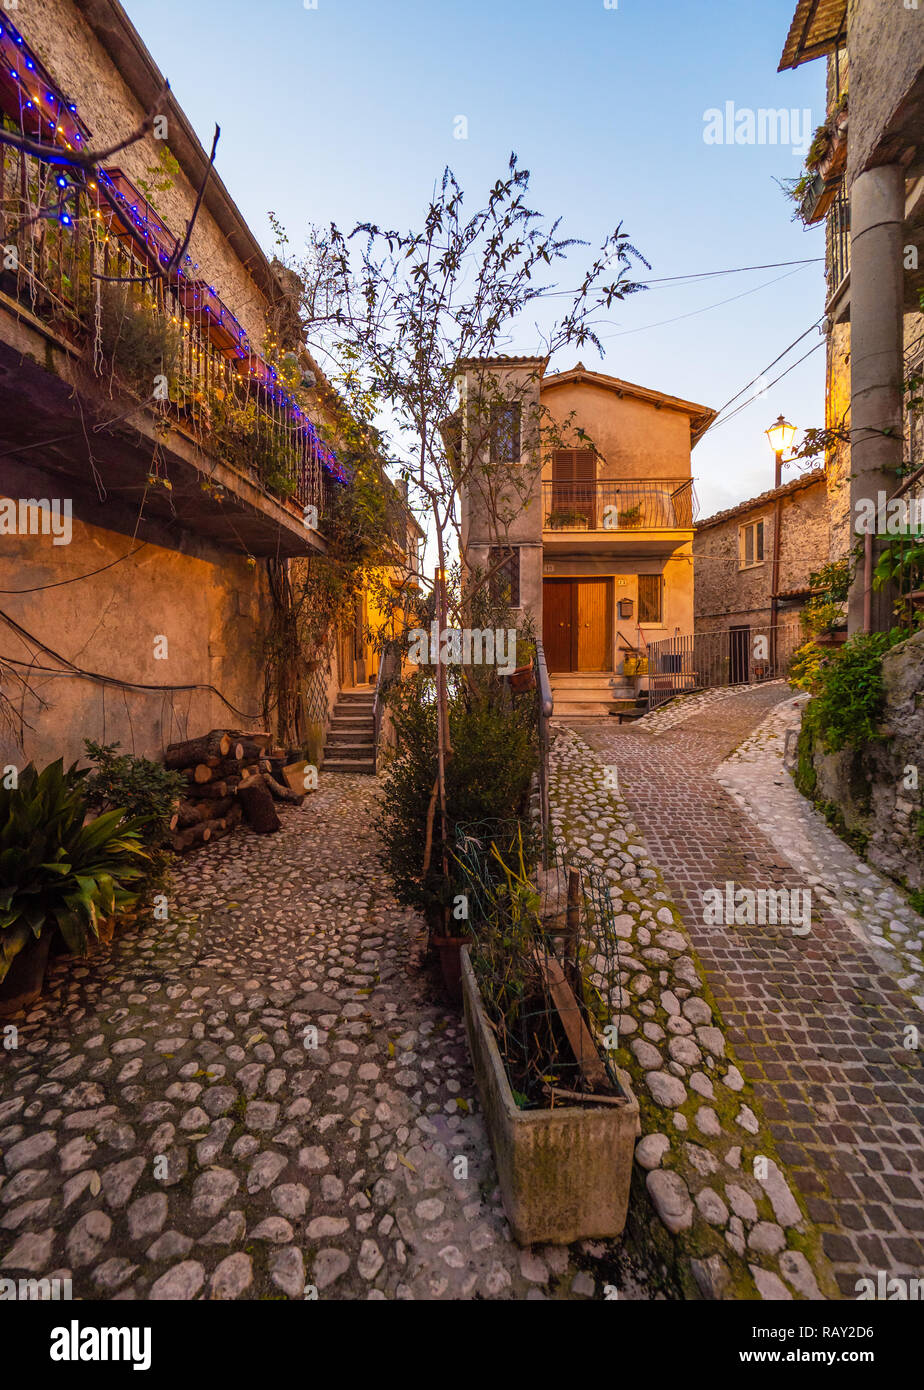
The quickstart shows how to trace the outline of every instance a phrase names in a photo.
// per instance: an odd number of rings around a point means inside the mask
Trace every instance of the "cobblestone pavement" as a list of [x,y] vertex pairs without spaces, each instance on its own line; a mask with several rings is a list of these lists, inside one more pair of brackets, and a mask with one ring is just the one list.
[[609,1282],[626,1298],[651,1298],[644,1275],[620,1247],[590,1242],[571,1249],[518,1249],[509,1236],[485,1131],[477,1110],[462,1023],[409,963],[420,922],[395,904],[376,858],[375,779],[329,774],[302,809],[283,808],[283,830],[263,839],[244,830],[181,861],[170,897],[170,921],[127,933],[86,963],[58,961],[41,1004],[18,1019],[18,1046],[0,1029],[0,1278],[72,1278],[74,1297],[119,1299],[304,1298],[309,1285],[321,1299],[599,1298]]
[[821,814],[799,792],[783,764],[787,731],[798,731],[807,694],[780,702],[752,735],[716,770],[717,779],[802,875],[816,897],[874,951],[884,968],[896,976],[901,987],[909,991],[920,1008],[924,1010],[924,920],[910,905],[903,891],[860,859],[827,824]]
[[775,683],[714,702],[658,736],[610,721],[580,724],[580,736],[595,749],[603,764],[617,768],[620,788],[684,918],[727,1033],[771,1127],[777,1149],[811,1216],[824,1232],[824,1246],[845,1297],[855,1297],[855,1280],[879,1269],[919,1277],[924,1265],[924,1181],[919,1158],[924,1140],[921,1052],[905,1049],[906,1030],[922,1021],[912,998],[880,967],[874,954],[837,915],[823,908],[814,912],[811,934],[797,938],[786,926],[705,926],[702,893],[731,881],[738,887],[803,889],[810,884],[719,783],[714,774],[721,763],[790,691]]

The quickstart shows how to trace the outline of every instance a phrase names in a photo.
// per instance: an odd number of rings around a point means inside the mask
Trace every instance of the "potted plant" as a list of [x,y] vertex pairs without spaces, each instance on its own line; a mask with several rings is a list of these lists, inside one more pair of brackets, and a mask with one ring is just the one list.
[[546,518],[546,528],[554,530],[561,529],[589,529],[589,517],[587,512],[573,509],[559,508],[549,513]]
[[9,1014],[24,1008],[40,995],[52,939],[59,935],[72,954],[86,954],[90,940],[100,940],[100,924],[136,901],[136,895],[122,886],[144,876],[149,858],[139,839],[140,822],[126,821],[122,809],[89,819],[82,784],[88,773],[71,768],[66,774],[60,759],[40,773],[30,764],[19,776],[16,788],[0,787],[0,1013]]
[[466,1029],[488,1133],[496,1161],[505,1210],[516,1240],[523,1246],[539,1242],[567,1244],[579,1239],[619,1236],[625,1226],[639,1111],[627,1074],[611,1065],[599,1043],[600,1030],[610,1025],[612,991],[619,983],[619,949],[605,880],[586,864],[572,865],[561,850],[551,856],[551,868],[542,871],[529,862],[521,839],[517,845],[493,841],[467,858],[473,900],[479,908],[471,923],[471,943],[460,952]]
[[641,521],[642,509],[640,503],[626,509],[618,511],[618,523],[620,527],[629,528],[638,527]]
[[535,687],[536,682],[534,662],[535,648],[533,644],[518,638],[516,648],[517,667],[509,678],[511,690],[517,693],[521,693]]

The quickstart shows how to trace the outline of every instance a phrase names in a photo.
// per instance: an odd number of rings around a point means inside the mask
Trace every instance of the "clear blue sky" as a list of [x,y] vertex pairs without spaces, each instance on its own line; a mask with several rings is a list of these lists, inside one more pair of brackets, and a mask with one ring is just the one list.
[[[652,266],[652,278],[824,256],[824,234],[791,221],[791,207],[773,180],[799,175],[801,155],[778,145],[711,145],[704,143],[704,112],[713,107],[810,109],[812,128],[824,119],[824,63],[777,75],[776,69],[795,6],[792,0],[620,0],[613,10],[601,0],[317,0],[317,10],[295,0],[125,0],[128,12],[206,146],[216,119],[223,129],[216,166],[240,208],[269,250],[268,208],[284,221],[297,251],[305,224],[370,220],[400,227],[417,226],[436,177],[450,163],[475,209],[514,149],[532,175],[532,206],[564,219],[567,232],[595,243],[620,221]],[[604,331],[605,360],[582,349],[585,365],[717,408],[761,371],[824,312],[823,265],[815,264],[656,287],[615,307]],[[772,486],[772,457],[763,432],[781,411],[799,427],[823,426],[824,352],[822,348],[726,426],[709,433],[692,456],[703,516]],[[765,378],[769,381],[822,339],[815,332]],[[468,140],[454,139],[454,119],[468,119]],[[559,282],[568,289],[579,282],[564,269]],[[510,350],[531,353],[536,344],[523,340]]]

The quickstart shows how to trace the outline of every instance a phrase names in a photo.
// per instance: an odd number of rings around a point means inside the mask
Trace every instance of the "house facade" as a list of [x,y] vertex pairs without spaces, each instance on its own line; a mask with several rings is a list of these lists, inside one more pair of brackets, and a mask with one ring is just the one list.
[[459,388],[464,403],[484,394],[484,375],[490,373],[494,399],[515,401],[516,430],[492,430],[484,451],[481,476],[489,482],[471,485],[463,498],[463,552],[484,568],[508,559],[506,570],[512,607],[529,616],[543,644],[558,713],[589,714],[617,711],[635,702],[646,681],[646,652],[650,643],[693,630],[693,536],[695,503],[690,454],[715,417],[709,408],[576,365],[572,370],[549,375],[543,359],[504,359],[467,365]]
[[[695,576],[695,624],[697,635],[716,634],[710,649],[716,667],[727,662],[729,683],[743,683],[768,674],[771,654],[782,666],[802,639],[799,614],[812,593],[809,576],[828,562],[830,524],[825,469],[816,469],[785,484],[696,523],[693,542]],[[766,635],[766,656],[753,639]],[[700,640],[700,665],[709,644]]]
[[[326,553],[320,519],[348,477],[337,461],[333,394],[294,333],[290,289],[263,253],[122,7],[116,0],[59,0],[5,10],[0,18],[0,118],[10,137],[25,137],[64,159],[129,142],[98,165],[62,164],[5,143],[0,149],[0,556],[2,659],[0,663],[0,761],[76,759],[86,736],[155,758],[167,744],[215,727],[264,728],[268,721],[265,648],[275,615],[272,583],[296,559]],[[325,711],[340,682],[335,653],[310,694],[313,711]],[[129,139],[147,121],[143,139]]]
[[871,575],[889,537],[859,533],[857,518],[880,498],[920,498],[924,465],[924,424],[919,404],[924,373],[924,168],[921,161],[921,134],[924,129],[924,26],[919,5],[879,0],[798,0],[779,66],[781,73],[822,57],[826,62],[827,116],[813,146],[800,211],[805,224],[826,226],[826,286],[827,382],[824,423],[829,434],[826,462],[831,521],[831,560],[844,559],[859,541],[861,552],[849,604],[849,631],[888,629],[892,625],[895,591],[872,588]]

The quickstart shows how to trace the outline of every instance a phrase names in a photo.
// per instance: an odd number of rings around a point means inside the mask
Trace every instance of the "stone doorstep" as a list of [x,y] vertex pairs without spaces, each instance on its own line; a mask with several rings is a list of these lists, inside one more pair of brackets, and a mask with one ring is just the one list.
[[[640,1026],[631,1038],[654,1051],[651,1032],[664,1050],[661,1068],[644,1070],[630,1044],[621,1050],[641,1095],[643,1117],[652,1116],[652,1126],[640,1141],[635,1155],[657,1218],[671,1236],[677,1256],[689,1271],[689,1280],[703,1298],[750,1297],[769,1299],[840,1297],[830,1265],[820,1247],[819,1234],[799,1208],[776,1159],[768,1129],[753,1112],[760,1109],[718,1028],[700,1025],[690,1034],[671,1034],[668,1021],[675,1016],[662,1007],[648,1014],[628,1014]],[[685,939],[685,949],[671,960],[691,958],[698,983],[693,987],[691,971],[677,977],[670,964],[662,996],[674,990],[681,1017],[688,1013],[679,1000],[700,997],[711,1018],[720,1016],[709,1000],[704,973],[675,906],[670,905],[675,924],[669,930]],[[698,1069],[713,1093],[697,1092],[701,1102],[690,1102],[689,1064],[682,1080],[669,1070],[669,1044],[679,1037],[695,1038],[702,1057]],[[597,763],[596,753],[571,730],[557,732],[556,743],[575,741],[562,759],[553,742],[552,809],[558,809],[558,780],[568,759],[576,754],[584,766],[572,784],[588,786],[587,763]],[[725,1129],[712,1104],[717,1086],[728,1089],[738,1110],[734,1129]],[[814,1272],[799,1248],[788,1250],[783,1220],[791,1217],[802,1247],[807,1237],[813,1243]],[[747,1167],[746,1150],[769,1158],[768,1181],[761,1183]],[[631,819],[630,811],[600,785],[611,817],[623,823]],[[650,948],[633,946],[640,925],[646,925],[653,943],[660,928],[624,913],[632,926],[633,954]],[[755,1208],[748,1232],[726,1191],[735,1188],[738,1205],[750,1215],[749,1200]],[[717,1250],[719,1217],[732,1238]],[[763,1263],[777,1258],[785,1280]],[[710,1231],[713,1238],[702,1244],[695,1235]],[[651,887],[665,891],[660,874]],[[663,1167],[667,1155],[676,1160],[676,1166]],[[686,1128],[676,1127],[675,1116],[686,1120]],[[630,979],[624,987],[631,994],[634,981]],[[726,1162],[726,1154],[737,1158],[737,1164]],[[628,842],[643,843],[637,833]],[[728,1086],[728,1076],[741,1086]],[[685,1106],[696,1112],[687,1117]]]

